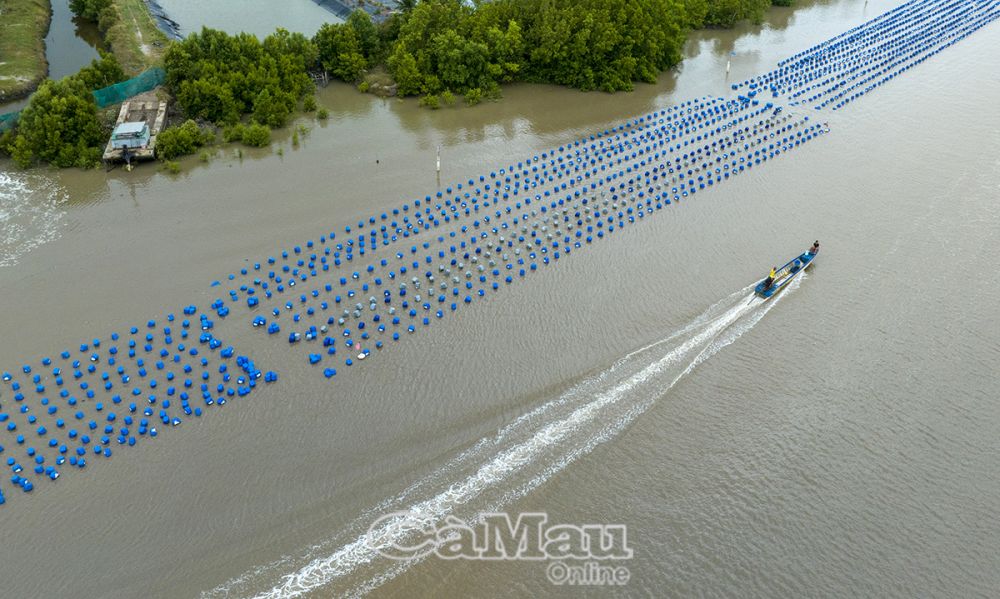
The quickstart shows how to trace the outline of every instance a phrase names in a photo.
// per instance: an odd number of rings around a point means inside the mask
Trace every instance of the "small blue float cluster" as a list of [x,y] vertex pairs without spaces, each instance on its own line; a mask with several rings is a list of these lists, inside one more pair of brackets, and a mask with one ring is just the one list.
[[[39,479],[57,480],[65,468],[84,469],[90,460],[111,458],[117,448],[131,448],[141,440],[156,437],[162,429],[179,426],[187,417],[199,417],[208,406],[224,406],[231,398],[249,395],[259,379],[276,380],[275,373],[263,374],[249,357],[235,355],[235,350],[213,335],[214,322],[206,314],[196,316],[195,306],[184,308],[181,320],[169,313],[163,325],[151,319],[143,326],[131,327],[127,334],[113,333],[104,339],[98,338],[80,344],[76,350],[65,349],[57,355],[0,374],[0,424],[8,434],[0,449],[0,458],[10,470],[9,483],[24,492],[31,492]],[[0,503],[6,502],[0,485]]]
[[839,109],[942,51],[1000,17],[1000,0],[912,0],[874,19],[780,62],[775,70],[732,86],[733,90],[747,89],[747,97],[754,97],[766,89],[776,98],[786,94],[791,105],[810,104],[817,110],[827,107]]

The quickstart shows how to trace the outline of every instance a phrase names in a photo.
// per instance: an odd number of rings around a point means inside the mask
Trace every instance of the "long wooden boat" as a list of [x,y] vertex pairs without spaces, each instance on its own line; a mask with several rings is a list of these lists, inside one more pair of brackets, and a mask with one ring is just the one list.
[[814,262],[817,255],[807,251],[792,259],[778,270],[773,281],[768,287],[766,278],[760,281],[755,288],[755,294],[765,300],[770,298],[787,286],[792,280],[803,272]]

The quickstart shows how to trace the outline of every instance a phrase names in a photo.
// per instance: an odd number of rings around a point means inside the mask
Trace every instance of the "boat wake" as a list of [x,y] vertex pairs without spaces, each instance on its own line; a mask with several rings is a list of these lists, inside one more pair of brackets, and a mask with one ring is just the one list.
[[397,561],[384,557],[380,551],[404,544],[411,531],[388,518],[372,526],[382,515],[401,511],[416,515],[424,521],[440,522],[451,515],[473,525],[481,513],[501,511],[598,446],[620,433],[695,368],[748,331],[785,296],[797,288],[802,277],[797,277],[784,293],[766,302],[753,295],[751,284],[715,304],[685,326],[666,337],[626,355],[599,374],[586,378],[560,395],[512,421],[493,436],[481,440],[425,478],[369,510],[331,538],[296,557],[287,557],[248,573],[206,593],[204,597],[254,596],[260,598],[295,598],[320,589],[338,595],[363,595],[413,566],[417,561]]
[[15,265],[20,257],[35,248],[57,238],[61,227],[62,212],[57,205],[63,200],[63,194],[50,183],[40,177],[0,172],[0,268]]

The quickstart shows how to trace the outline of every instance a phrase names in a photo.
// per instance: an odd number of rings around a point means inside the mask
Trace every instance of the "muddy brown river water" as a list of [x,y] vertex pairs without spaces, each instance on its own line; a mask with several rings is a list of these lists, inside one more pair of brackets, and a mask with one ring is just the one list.
[[[1000,382],[1000,282],[988,260],[1000,247],[999,26],[994,23],[843,111],[816,113],[831,133],[761,168],[679,203],[461,311],[330,382],[283,343],[264,342],[242,319],[224,324],[229,341],[283,375],[281,381],[227,407],[24,495],[4,487],[9,502],[0,509],[2,595],[13,597],[93,597],[294,596],[294,588],[321,597],[361,592],[390,597],[661,596],[992,596],[1000,586],[997,540],[1000,536]],[[194,303],[206,307],[220,292],[209,284],[263,257],[438,190],[434,153],[441,146],[441,187],[690,98],[728,94],[728,84],[771,69],[776,61],[871,18],[899,3],[839,0],[773,10],[764,26],[693,34],[682,66],[630,94],[586,94],[549,86],[512,86],[496,104],[428,111],[409,101],[377,99],[336,84],[319,92],[330,121],[301,120],[311,130],[294,149],[286,131],[278,134],[283,153],[222,147],[208,164],[191,157],[177,177],[147,166],[128,172],[22,171],[0,162],[0,363],[8,369]],[[558,523],[624,523],[632,551],[628,584],[617,589],[556,586],[536,561],[366,560],[351,549],[380,514],[418,505],[467,519],[485,511],[545,512]],[[747,286],[818,237],[824,246],[816,265],[775,303],[746,308]]]

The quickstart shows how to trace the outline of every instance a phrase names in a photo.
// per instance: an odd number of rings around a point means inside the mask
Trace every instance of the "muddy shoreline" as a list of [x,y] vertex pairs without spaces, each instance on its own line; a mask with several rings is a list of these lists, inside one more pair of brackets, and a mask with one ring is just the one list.
[[164,8],[155,0],[144,0],[144,4],[159,28],[169,37],[175,40],[179,40],[183,38],[180,32],[180,24],[171,18]]

